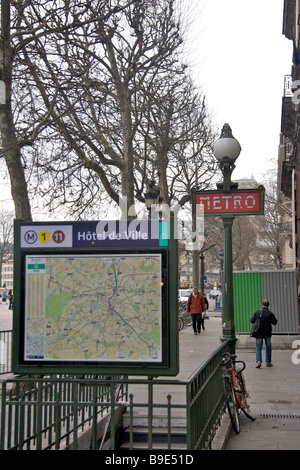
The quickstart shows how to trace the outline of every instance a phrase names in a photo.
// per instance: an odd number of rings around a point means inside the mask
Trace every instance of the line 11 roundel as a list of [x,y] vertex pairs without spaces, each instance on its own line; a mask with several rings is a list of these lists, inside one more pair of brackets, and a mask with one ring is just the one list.
[[57,243],[62,243],[65,239],[65,235],[63,231],[59,230],[58,230],[54,232],[52,236],[54,242]]

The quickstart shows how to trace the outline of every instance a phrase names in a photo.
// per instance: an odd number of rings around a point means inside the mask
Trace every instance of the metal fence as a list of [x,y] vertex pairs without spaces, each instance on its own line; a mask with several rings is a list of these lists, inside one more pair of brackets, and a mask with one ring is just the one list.
[[0,331],[0,375],[10,373],[11,371],[11,361],[12,339],[12,330],[7,330],[3,331]]
[[251,327],[250,319],[254,311],[260,308],[262,299],[268,299],[270,303],[270,309],[276,316],[278,323],[273,329],[273,334],[299,334],[299,324],[300,320],[299,311],[298,286],[297,273],[293,270],[278,270],[274,271],[237,271],[233,273],[234,295],[234,305],[235,323],[236,333],[249,334]]
[[99,448],[94,439],[97,433],[98,422],[103,418],[109,416],[109,409],[114,414],[116,406],[114,398],[116,390],[120,391],[116,399],[122,407],[122,399],[127,398],[126,383],[119,385],[120,377],[108,382],[102,378],[96,376],[72,377],[68,376],[50,377],[27,377],[17,376],[2,381],[2,396],[0,442],[0,450],[39,450],[78,449],[80,445],[80,439],[86,430],[90,432],[90,448]]
[[124,427],[122,416],[125,411],[128,417],[129,449],[134,449],[133,429],[136,422],[137,411],[144,410],[147,421],[147,449],[155,449],[153,442],[153,431],[158,417],[164,416],[168,437],[168,449],[173,448],[171,437],[177,418],[183,418],[186,435],[186,450],[194,450],[209,449],[225,409],[222,381],[222,355],[229,348],[225,341],[188,380],[114,377],[86,376],[25,377],[15,376],[2,380],[2,394],[0,440],[0,450],[16,449],[21,450],[72,449],[105,449],[117,450],[120,443],[116,437],[119,429]]

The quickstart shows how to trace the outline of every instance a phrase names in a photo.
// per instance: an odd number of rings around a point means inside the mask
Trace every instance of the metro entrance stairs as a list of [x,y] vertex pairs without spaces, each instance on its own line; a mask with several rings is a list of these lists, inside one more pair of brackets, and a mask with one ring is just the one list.
[[[169,446],[174,450],[182,451],[186,450],[186,438],[187,434],[186,427],[180,427],[172,426],[170,435],[169,435],[167,426],[163,426],[164,422],[164,417],[158,417],[159,423],[152,428],[152,449],[154,450],[163,451],[168,450]],[[123,417],[124,423],[123,432],[121,437],[122,443],[120,446],[120,451],[135,450],[148,450],[148,438],[149,436],[147,424],[143,426],[136,422],[132,430],[132,449],[130,446],[130,429],[128,421],[129,417],[125,414]]]
[[[200,335],[194,335],[191,327],[188,327],[179,332],[179,346],[180,370],[178,375],[173,379],[178,380],[188,380],[194,373],[209,357],[219,346],[222,332],[221,319],[219,315],[210,317],[205,323],[205,331],[202,331]],[[159,409],[153,410],[152,433],[152,450],[167,450],[169,446],[173,450],[185,451],[187,446],[186,409],[178,409],[176,412],[172,411],[172,423],[170,435],[168,435],[168,418],[163,412],[159,413]],[[148,416],[145,408],[134,410],[132,436],[132,450],[143,450],[148,449]],[[156,396],[156,404],[160,399],[162,403],[168,394],[176,396],[176,401],[184,404],[186,399],[186,390],[184,386],[180,387],[175,386],[168,389],[164,386],[161,390],[161,398]],[[130,414],[127,410],[123,416],[123,429],[120,438],[121,438],[120,451],[125,451],[130,449]],[[139,402],[145,400],[138,385],[129,392],[138,395]]]

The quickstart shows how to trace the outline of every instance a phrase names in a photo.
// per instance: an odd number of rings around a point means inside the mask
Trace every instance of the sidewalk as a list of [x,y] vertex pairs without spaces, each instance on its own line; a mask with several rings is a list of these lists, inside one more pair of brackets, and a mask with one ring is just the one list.
[[[287,350],[273,350],[272,357],[273,368],[266,368],[264,361],[261,369],[255,369],[255,350],[236,350],[238,358],[246,362],[245,376],[248,390],[250,394],[249,405],[257,420],[252,422],[242,413],[240,421],[242,430],[238,435],[232,430],[225,450],[300,450],[300,365],[292,364],[292,355],[295,351],[291,349]],[[265,351],[263,349],[263,361]]]
[[[245,416],[241,414],[241,431],[237,436],[232,430],[228,436],[228,427],[230,423],[227,415],[223,420],[223,425],[219,430],[214,449],[219,450],[226,448],[226,450],[300,450],[300,365],[292,364],[292,355],[296,351],[291,349],[274,349],[272,357],[273,367],[267,369],[264,363],[261,369],[255,369],[255,351],[253,342],[253,349],[238,348],[236,351],[238,358],[246,362],[245,376],[250,397],[249,402],[252,413],[257,417],[256,421],[252,422]],[[192,327],[184,328],[179,334],[179,341],[180,371],[176,378],[182,380],[188,379],[200,365],[204,363],[214,350],[219,346],[222,333],[222,329],[220,312],[208,311],[209,317],[205,322],[205,331],[195,337]],[[12,329],[12,311],[8,309],[8,305],[0,303],[0,330]],[[300,359],[300,351],[296,358]]]
[[11,330],[12,329],[13,317],[13,310],[8,310],[9,305],[7,300],[7,304],[2,303],[2,298],[0,298],[0,331],[5,330]]

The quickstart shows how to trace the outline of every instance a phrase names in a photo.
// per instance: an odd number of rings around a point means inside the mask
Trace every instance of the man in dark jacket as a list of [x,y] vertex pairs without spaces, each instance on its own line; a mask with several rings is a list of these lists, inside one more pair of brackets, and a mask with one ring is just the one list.
[[261,328],[261,334],[256,340],[256,368],[260,368],[262,361],[262,355],[261,353],[263,345],[263,339],[265,340],[266,352],[266,366],[271,368],[272,364],[271,361],[272,347],[271,343],[272,329],[272,325],[277,325],[277,320],[275,316],[269,309],[269,300],[262,300],[262,309],[255,311],[252,316],[250,322],[254,324],[257,318],[261,316],[261,322],[260,320]]

